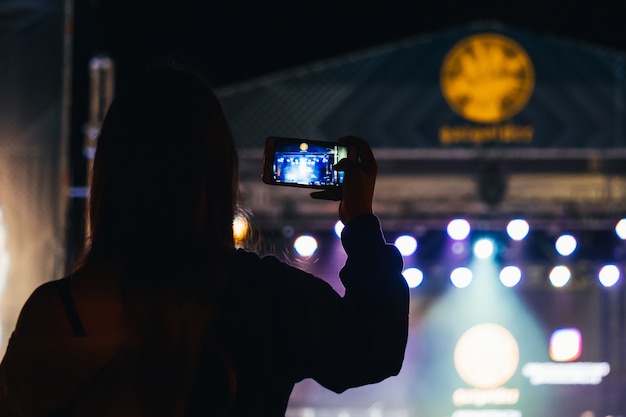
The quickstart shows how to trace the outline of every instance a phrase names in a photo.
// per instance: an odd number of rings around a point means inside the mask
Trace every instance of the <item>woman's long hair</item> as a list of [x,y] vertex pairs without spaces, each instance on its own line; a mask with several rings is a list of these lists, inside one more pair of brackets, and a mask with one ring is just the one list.
[[232,223],[236,204],[238,166],[234,141],[220,103],[207,82],[193,72],[172,66],[163,66],[148,71],[125,91],[115,98],[103,122],[95,156],[90,194],[89,211],[91,235],[87,261],[113,252],[124,255],[185,252],[219,245],[233,247]]
[[[190,70],[171,65],[151,68],[114,99],[104,120],[98,140],[92,174],[89,204],[90,235],[87,249],[80,265],[85,268],[114,263],[121,271],[118,275],[124,305],[130,326],[143,336],[143,354],[139,367],[146,398],[157,397],[154,408],[163,411],[180,405],[165,403],[172,385],[181,391],[189,377],[182,371],[202,367],[201,350],[219,309],[219,293],[230,277],[230,260],[234,249],[232,224],[236,207],[238,183],[238,160],[233,138],[221,105],[206,80]],[[165,364],[164,357],[173,358],[174,363]],[[163,369],[154,366],[164,362]],[[214,340],[208,340],[215,347]]]

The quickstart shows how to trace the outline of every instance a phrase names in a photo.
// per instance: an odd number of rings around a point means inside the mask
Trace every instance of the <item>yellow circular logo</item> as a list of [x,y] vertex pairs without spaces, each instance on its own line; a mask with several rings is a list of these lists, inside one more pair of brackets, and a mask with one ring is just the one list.
[[510,118],[516,114],[526,105],[532,94],[534,86],[534,71],[531,60],[523,48],[510,38],[497,34],[490,33],[473,35],[464,39],[454,46],[444,59],[440,75],[440,82],[443,96],[454,111],[468,120],[484,123],[496,123]]
[[472,327],[463,334],[457,343],[454,354],[455,367],[460,377],[467,383],[472,386],[483,389],[496,388],[507,382],[514,374],[517,368],[519,360],[519,349],[516,341],[512,334],[502,326],[490,322]]

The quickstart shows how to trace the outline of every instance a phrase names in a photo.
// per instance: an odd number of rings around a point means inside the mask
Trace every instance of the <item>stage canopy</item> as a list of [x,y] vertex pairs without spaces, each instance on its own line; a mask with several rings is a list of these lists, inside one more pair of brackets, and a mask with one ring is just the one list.
[[581,228],[584,219],[602,228],[623,210],[626,199],[626,139],[624,129],[626,118],[626,55],[612,50],[533,32],[495,22],[476,22],[469,25],[349,54],[219,89],[243,156],[244,201],[265,224],[301,213],[321,219],[335,215],[334,207],[310,201],[305,191],[265,186],[259,180],[261,151],[265,137],[278,136],[333,140],[345,135],[359,135],[370,141],[381,164],[376,199],[378,215],[396,223],[418,218],[439,227],[452,216],[461,214],[495,220],[523,213],[544,225],[558,216]]

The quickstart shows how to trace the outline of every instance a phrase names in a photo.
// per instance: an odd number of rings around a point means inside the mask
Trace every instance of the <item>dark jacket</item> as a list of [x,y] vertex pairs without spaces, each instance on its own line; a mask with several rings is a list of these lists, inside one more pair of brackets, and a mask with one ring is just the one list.
[[328,389],[339,393],[349,388],[378,382],[399,372],[402,365],[407,338],[409,297],[406,283],[402,275],[402,257],[394,246],[385,244],[376,216],[361,216],[348,224],[342,232],[342,242],[348,256],[347,261],[339,275],[346,289],[343,298],[324,281],[271,257],[260,258],[254,254],[241,251],[238,255],[230,302],[225,303],[230,307],[225,317],[223,333],[232,353],[237,375],[237,415],[284,416],[290,392],[295,383],[305,378],[312,378]]
[[[253,253],[240,250],[235,253],[233,273],[222,300],[213,335],[227,358],[234,380],[234,399],[231,416],[284,416],[290,394],[295,384],[305,378],[312,378],[329,389],[339,393],[349,388],[378,382],[399,372],[402,365],[407,338],[409,294],[402,273],[402,258],[395,246],[385,244],[376,216],[366,215],[352,220],[343,230],[342,242],[348,256],[339,276],[346,289],[343,298],[325,281],[270,256],[262,258]],[[142,352],[133,348],[133,336],[129,335],[126,344],[114,343],[103,335],[86,335],[81,337],[40,340],[13,335],[0,368],[0,415],[43,415],[38,410],[53,409],[64,413],[71,408],[74,415],[142,415],[141,406],[133,396],[137,389],[120,375],[132,367],[133,357],[123,352]],[[193,396],[197,402],[185,415],[207,415],[191,412],[204,408],[209,398],[220,397],[221,393],[208,392],[217,378],[203,378],[203,372],[198,372],[200,381]],[[210,374],[215,368],[209,363],[204,374]]]

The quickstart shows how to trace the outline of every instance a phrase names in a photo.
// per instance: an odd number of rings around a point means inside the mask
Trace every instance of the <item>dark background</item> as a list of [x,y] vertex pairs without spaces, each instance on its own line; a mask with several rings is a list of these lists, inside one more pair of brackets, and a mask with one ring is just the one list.
[[549,35],[564,37],[626,51],[626,1],[501,1],[497,2],[453,0],[397,2],[389,1],[301,1],[257,2],[168,0],[162,1],[93,0],[76,4],[76,31],[79,36],[85,30],[92,32],[79,40],[86,50],[106,52],[116,60],[121,83],[133,72],[152,59],[169,55],[191,61],[207,73],[216,85],[228,84],[267,73],[419,35],[426,34],[478,20],[496,20]]
[[72,159],[80,165],[83,137],[82,127],[87,117],[88,79],[88,62],[94,55],[103,54],[113,57],[116,67],[116,84],[119,89],[150,62],[165,58],[172,58],[193,65],[206,74],[215,87],[232,84],[274,72],[369,49],[458,27],[476,21],[496,21],[547,36],[558,37],[626,52],[626,0],[571,1],[491,1],[441,0],[400,2],[390,1],[260,1],[248,2],[199,0],[74,0],[73,54],[72,143],[76,143]]

